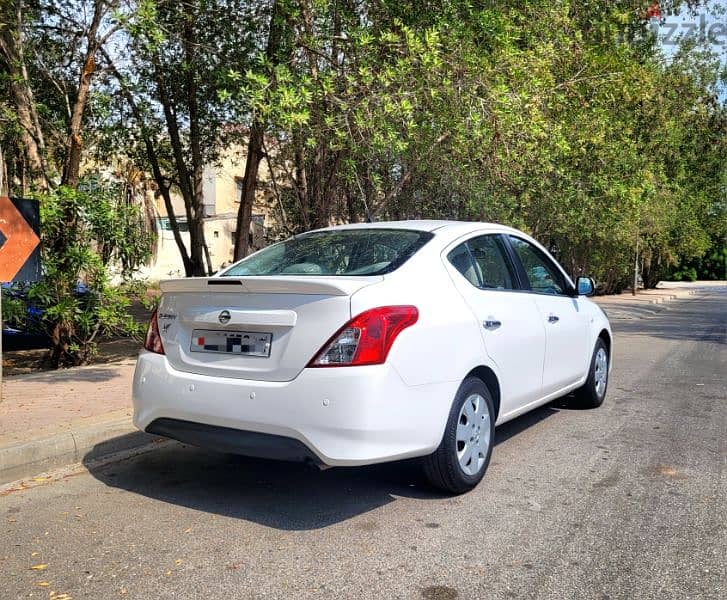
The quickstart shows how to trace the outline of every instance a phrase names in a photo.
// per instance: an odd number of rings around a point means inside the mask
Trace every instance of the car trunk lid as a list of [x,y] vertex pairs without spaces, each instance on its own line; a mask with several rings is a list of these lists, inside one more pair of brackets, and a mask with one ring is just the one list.
[[166,281],[161,283],[162,295],[158,312],[159,327],[166,355],[172,367],[178,370],[206,375],[277,382],[293,380],[328,339],[351,318],[350,296],[361,288],[381,281],[384,277],[319,277],[267,276],[263,277],[228,277],[194,278]]

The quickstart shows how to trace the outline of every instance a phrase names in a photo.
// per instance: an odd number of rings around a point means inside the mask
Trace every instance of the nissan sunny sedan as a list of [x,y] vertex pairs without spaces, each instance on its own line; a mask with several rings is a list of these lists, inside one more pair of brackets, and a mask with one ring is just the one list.
[[451,493],[464,493],[478,484],[488,467],[496,426],[563,395],[582,406],[598,407],[606,394],[612,354],[612,333],[606,316],[587,296],[593,293],[593,280],[581,276],[575,284],[542,246],[523,232],[496,224],[437,221],[404,221],[340,226],[309,232],[270,246],[238,262],[213,277],[166,281],[135,370],[133,387],[134,423],[142,430],[206,448],[258,457],[311,462],[320,466],[352,466],[420,457],[430,483]]

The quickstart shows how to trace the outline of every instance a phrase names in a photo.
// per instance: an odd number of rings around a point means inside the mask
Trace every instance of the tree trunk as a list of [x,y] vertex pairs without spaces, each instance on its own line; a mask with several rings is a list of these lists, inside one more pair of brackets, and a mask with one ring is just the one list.
[[175,166],[178,176],[178,182],[184,202],[190,237],[190,247],[189,251],[190,269],[188,276],[206,276],[203,254],[204,239],[203,222],[203,211],[197,210],[194,198],[194,192],[189,171],[185,162],[184,154],[179,127],[176,116],[176,108],[167,91],[166,84],[159,60],[155,60],[155,76],[159,98],[163,110],[173,152]]
[[66,186],[74,188],[78,186],[83,146],[82,139],[82,133],[83,119],[93,76],[95,69],[95,56],[99,46],[97,35],[101,20],[106,10],[106,3],[102,0],[95,0],[94,5],[94,14],[86,36],[87,44],[82,70],[80,75],[76,99],[72,108],[68,139],[66,145],[66,158],[61,183]]
[[2,62],[7,70],[13,102],[17,111],[17,116],[21,129],[21,141],[25,155],[28,161],[31,178],[38,189],[46,190],[50,187],[47,162],[43,132],[40,126],[33,93],[30,83],[25,62],[23,26],[23,9],[21,1],[15,3],[15,30],[8,27],[0,27],[0,52],[2,56]]
[[256,120],[253,124],[248,143],[245,171],[242,184],[242,188],[236,224],[236,235],[234,253],[234,260],[237,261],[246,256],[249,249],[249,235],[252,216],[252,210],[255,200],[259,166],[263,156],[262,147],[264,132],[262,123]]
[[[253,207],[256,195],[259,166],[264,155],[263,148],[265,129],[265,123],[254,114],[248,142],[247,154],[241,194],[236,223],[236,235],[234,251],[234,260],[237,261],[246,256],[249,249],[249,238]],[[266,56],[273,66],[280,64],[279,56],[283,37],[284,25],[284,17],[280,1],[275,0],[271,8],[270,26],[266,50]]]
[[0,146],[0,196],[10,196],[9,186],[7,183],[7,170],[6,166],[4,150],[2,146]]
[[128,88],[123,78],[105,49],[101,48],[101,52],[107,64],[107,67],[119,83],[121,93],[130,107],[133,115],[139,126],[144,144],[147,158],[151,167],[153,177],[159,191],[162,196],[174,239],[181,257],[187,278],[193,275],[193,269],[189,254],[179,231],[179,225],[175,215],[168,185],[162,173],[155,147],[143,116],[134,98]]
[[207,274],[212,274],[212,267],[208,248],[206,244],[204,230],[204,217],[203,172],[204,167],[201,146],[201,136],[199,124],[199,117],[195,66],[195,48],[196,44],[193,25],[196,21],[191,19],[186,22],[183,33],[184,46],[186,58],[186,77],[187,105],[189,110],[190,126],[190,141],[192,160],[192,189],[191,199],[194,221],[195,237],[191,235],[192,228],[190,225],[190,238],[193,256],[195,258],[197,249],[201,250],[207,263]]
[[309,188],[304,156],[302,148],[303,144],[302,140],[297,141],[293,140],[296,145],[295,158],[295,171],[296,175],[295,180],[296,191],[299,202],[299,206],[302,222],[306,230],[310,228],[309,215],[310,210],[309,197]]

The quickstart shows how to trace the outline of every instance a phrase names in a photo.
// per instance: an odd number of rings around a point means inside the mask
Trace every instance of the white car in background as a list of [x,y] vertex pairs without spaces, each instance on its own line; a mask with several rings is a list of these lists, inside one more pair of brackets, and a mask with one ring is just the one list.
[[593,280],[579,277],[576,285],[542,246],[520,231],[494,224],[439,221],[405,221],[340,226],[309,232],[265,248],[212,277],[164,281],[162,295],[137,364],[133,384],[134,422],[139,429],[203,447],[252,456],[312,462],[321,466],[350,466],[421,457],[430,482],[445,490],[458,494],[473,488],[485,474],[493,446],[495,426],[573,391],[573,402],[597,408],[605,398],[612,353],[612,334],[605,314],[585,296],[593,294]]

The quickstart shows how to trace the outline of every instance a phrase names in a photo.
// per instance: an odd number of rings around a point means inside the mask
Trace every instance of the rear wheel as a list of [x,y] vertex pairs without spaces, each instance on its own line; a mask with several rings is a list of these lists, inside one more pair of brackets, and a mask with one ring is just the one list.
[[494,439],[494,413],[492,397],[486,385],[479,379],[472,377],[466,379],[460,387],[452,405],[442,441],[434,453],[424,458],[424,468],[426,476],[432,485],[448,492],[459,494],[472,490],[483,477],[489,463]]
[[608,350],[603,339],[599,338],[596,343],[590,365],[588,376],[584,385],[575,391],[575,399],[578,406],[585,408],[598,408],[603,402],[607,391],[609,370],[609,361]]

